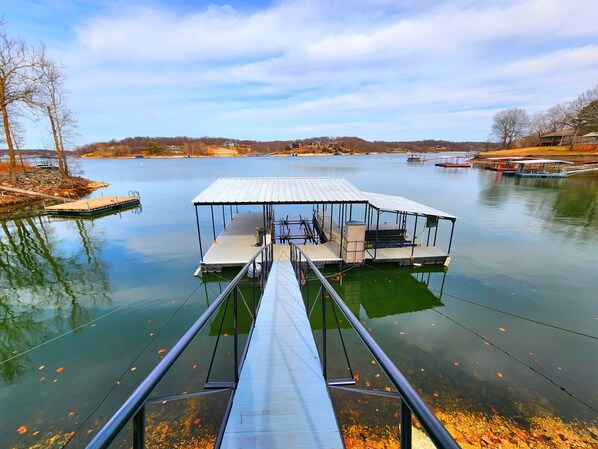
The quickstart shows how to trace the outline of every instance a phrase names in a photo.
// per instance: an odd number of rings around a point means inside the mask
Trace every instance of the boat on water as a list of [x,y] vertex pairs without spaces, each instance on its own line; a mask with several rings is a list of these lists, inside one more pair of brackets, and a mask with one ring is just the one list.
[[488,170],[500,172],[516,172],[517,168],[516,162],[520,160],[524,160],[529,158],[521,156],[514,156],[510,157],[503,157],[491,158],[485,159],[489,161],[493,161],[492,165],[484,166],[485,170]]
[[424,163],[426,159],[425,160],[424,156],[417,154],[410,154],[409,156],[408,154],[407,161],[409,163]]

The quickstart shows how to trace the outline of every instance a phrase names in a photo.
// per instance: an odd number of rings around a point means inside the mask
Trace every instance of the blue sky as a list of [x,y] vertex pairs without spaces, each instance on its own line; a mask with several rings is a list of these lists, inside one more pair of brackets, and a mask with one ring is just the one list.
[[[24,37],[30,43],[44,42],[50,55],[65,64],[71,106],[79,122],[77,144],[136,135],[165,136],[215,136],[262,140],[330,136],[355,135],[371,140],[416,140],[420,139],[487,140],[493,114],[502,109],[520,106],[532,114],[569,99],[598,84],[598,5],[595,0],[440,1],[428,0],[303,0],[206,2],[182,1],[0,0],[8,33]],[[43,124],[27,123],[26,146],[34,147],[49,145]]]

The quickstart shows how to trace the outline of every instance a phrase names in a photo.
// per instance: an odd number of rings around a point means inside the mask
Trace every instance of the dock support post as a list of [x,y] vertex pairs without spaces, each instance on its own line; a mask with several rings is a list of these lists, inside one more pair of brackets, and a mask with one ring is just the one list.
[[437,224],[437,226],[435,228],[435,233],[434,237],[433,246],[436,246],[437,235],[438,231],[439,224]]
[[133,419],[133,449],[145,449],[145,404],[135,415]]
[[224,229],[226,229],[226,225],[225,210],[224,205],[222,205],[222,213],[223,223]]
[[451,220],[452,224],[451,232],[450,237],[448,249],[447,253],[450,254],[450,250],[451,250],[453,236],[455,223],[455,220]]
[[214,216],[213,205],[210,205],[211,213],[212,223],[213,233],[214,241],[216,241],[215,227]]
[[401,400],[400,421],[400,449],[412,449],[412,434],[411,419],[412,421],[411,411],[406,404],[405,401]]
[[343,258],[342,257],[343,251],[343,238],[344,222],[346,217],[345,214],[346,213],[345,206],[344,204],[341,204],[339,210],[340,235],[340,242],[339,257]]
[[349,209],[349,219],[351,222],[352,218],[352,212],[353,204],[350,204]]
[[196,204],[195,207],[196,220],[198,235],[200,254],[200,261],[203,260],[203,253],[201,237],[200,225],[198,213],[198,208]]
[[256,271],[256,263],[254,258],[252,265],[253,272],[252,281],[252,289],[253,309],[253,319],[255,323],[256,317],[256,276],[257,278]]
[[415,250],[416,240],[417,226],[418,220],[418,216],[416,213],[415,217],[415,221],[413,238],[412,245],[411,257],[411,261],[413,264],[414,248]]
[[376,238],[374,254],[374,261],[376,258],[377,254],[377,250],[379,239],[379,227],[380,215],[380,211],[381,210],[377,209],[377,214],[376,233]]
[[333,236],[332,234],[332,230],[333,214],[333,210],[334,204],[331,204],[330,217],[330,239],[331,241]]

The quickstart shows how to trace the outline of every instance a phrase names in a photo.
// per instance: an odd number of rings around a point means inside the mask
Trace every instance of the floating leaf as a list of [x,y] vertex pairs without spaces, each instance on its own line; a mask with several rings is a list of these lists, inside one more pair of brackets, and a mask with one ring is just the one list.
[[375,365],[377,363],[375,362],[377,361],[373,360],[372,359],[371,364]]
[[17,430],[17,431],[19,434],[23,434],[27,432],[28,428],[24,426],[20,426]]
[[195,370],[197,368],[197,364],[194,364],[193,366],[193,370]]
[[116,382],[116,385],[120,385],[120,381],[118,379]]
[[366,381],[365,384],[368,388],[369,387],[371,386],[371,383],[368,381]]
[[34,436],[37,436],[40,432],[41,431],[35,431],[35,433],[34,431],[32,435]]
[[490,346],[490,343],[486,341],[483,343],[487,346]]
[[387,386],[386,388],[385,386],[385,391],[390,392],[393,390],[391,388]]
[[68,417],[73,416],[76,414],[72,411],[70,412],[69,412],[67,416],[70,416]]
[[504,328],[500,327],[499,326],[499,331],[502,332],[506,332],[506,330]]
[[497,376],[500,378],[503,378],[503,374],[501,372],[497,372]]
[[377,378],[381,377],[380,376],[380,374],[378,373],[374,376]]
[[459,366],[459,362],[455,361],[454,364],[454,366]]
[[166,351],[166,349],[162,348],[161,348],[156,352],[159,354],[165,353]]
[[60,373],[64,371],[64,367],[60,367],[55,370],[57,371],[55,372]]
[[38,370],[43,370],[45,367],[45,365],[40,365],[42,366],[39,366]]
[[192,422],[194,423],[192,424],[199,425],[201,423],[201,419],[199,418],[198,418]]
[[45,377],[43,377],[39,379],[41,380],[39,381],[44,381],[45,379]]
[[149,334],[151,338],[152,337],[154,336],[154,335],[153,331],[152,333]]
[[361,380],[360,379],[360,376],[357,374],[356,374],[352,377],[357,381]]
[[433,396],[437,398],[439,397],[438,393],[434,392],[436,393],[433,393]]
[[152,322],[151,318],[150,320],[147,320],[147,323],[151,323]]
[[400,332],[400,335],[406,335],[405,332]]
[[223,335],[224,337],[228,337],[230,335],[228,333],[224,333]]
[[137,368],[136,367],[132,367],[131,369],[132,373],[134,370],[135,372]]
[[88,429],[87,434],[89,434],[93,433],[93,429]]

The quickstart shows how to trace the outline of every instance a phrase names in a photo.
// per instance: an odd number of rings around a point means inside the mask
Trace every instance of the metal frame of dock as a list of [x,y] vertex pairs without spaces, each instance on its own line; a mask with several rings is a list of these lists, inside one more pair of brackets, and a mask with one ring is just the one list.
[[[299,245],[316,264],[343,264],[343,247],[347,222],[357,220],[366,224],[368,235],[363,259],[378,262],[391,262],[403,265],[426,264],[448,264],[454,230],[455,216],[399,196],[367,192],[363,192],[343,178],[220,178],[194,198],[200,255],[200,268],[205,271],[219,271],[224,267],[244,265],[258,248],[273,242],[275,254],[288,250],[288,243],[276,230],[277,224],[289,218],[276,221],[274,207],[294,205],[308,211],[309,219],[294,220],[294,223],[306,223],[311,228],[306,235],[317,234],[317,239]],[[204,254],[201,231],[200,209],[209,211],[213,243]],[[437,247],[439,222],[448,220],[451,224],[449,241],[446,250]]]

